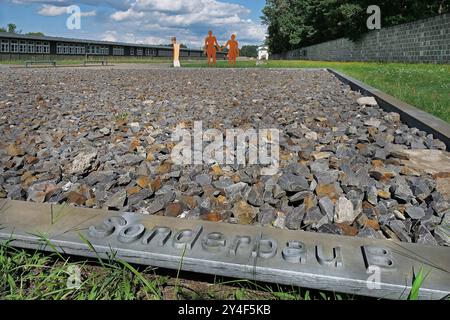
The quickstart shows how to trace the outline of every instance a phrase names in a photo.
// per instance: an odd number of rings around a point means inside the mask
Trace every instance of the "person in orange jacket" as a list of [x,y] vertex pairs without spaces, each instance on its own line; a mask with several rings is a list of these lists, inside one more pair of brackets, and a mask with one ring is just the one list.
[[233,34],[231,35],[231,39],[227,41],[226,45],[223,48],[229,47],[228,54],[228,60],[229,64],[233,64],[236,65],[236,60],[239,55],[239,44],[237,40],[236,42],[236,36],[237,35]]
[[207,55],[208,62],[208,66],[212,65],[211,64],[211,60],[213,60],[213,64],[216,65],[216,46],[218,49],[220,53],[221,49],[219,45],[215,36],[213,36],[211,29],[208,33],[208,37],[205,38],[205,52]]

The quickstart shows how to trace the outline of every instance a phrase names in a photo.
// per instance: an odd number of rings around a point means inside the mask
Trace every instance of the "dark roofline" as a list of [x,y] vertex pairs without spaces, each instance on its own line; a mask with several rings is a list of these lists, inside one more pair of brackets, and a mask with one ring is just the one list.
[[[113,45],[121,46],[136,47],[156,49],[165,49],[172,50],[172,47],[168,46],[151,45],[141,44],[136,44],[121,42],[116,42],[96,40],[80,39],[59,37],[47,36],[32,35],[16,34],[17,33],[0,32],[0,38],[32,40],[39,41],[48,41],[71,42],[82,43],[86,44]],[[181,48],[182,51],[203,51],[199,49],[195,49]]]

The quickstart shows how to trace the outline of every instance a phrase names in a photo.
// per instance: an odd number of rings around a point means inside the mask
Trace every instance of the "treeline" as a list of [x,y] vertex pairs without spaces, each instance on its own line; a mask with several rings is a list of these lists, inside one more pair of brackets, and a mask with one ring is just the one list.
[[252,45],[244,45],[240,50],[240,56],[247,57],[257,57],[257,50],[258,46]]
[[368,31],[366,23],[369,16],[366,11],[370,5],[378,5],[381,10],[381,27],[387,27],[450,12],[450,0],[266,0],[266,4],[263,10],[263,22],[268,25],[268,36],[267,43],[272,53],[278,53],[297,48],[343,37],[347,37],[354,40]]
[[[22,30],[17,30],[17,26],[13,23],[9,23],[6,27],[0,27],[0,32],[7,32],[11,33],[22,34]],[[29,32],[25,34],[28,35],[34,35],[39,36],[43,36],[45,35],[41,32]]]

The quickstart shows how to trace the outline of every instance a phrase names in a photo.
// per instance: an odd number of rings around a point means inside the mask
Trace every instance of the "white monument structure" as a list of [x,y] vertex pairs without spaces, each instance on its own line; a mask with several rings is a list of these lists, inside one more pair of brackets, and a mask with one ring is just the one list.
[[262,60],[263,59],[267,60],[269,59],[269,55],[268,46],[259,46],[257,49],[258,56],[258,60]]

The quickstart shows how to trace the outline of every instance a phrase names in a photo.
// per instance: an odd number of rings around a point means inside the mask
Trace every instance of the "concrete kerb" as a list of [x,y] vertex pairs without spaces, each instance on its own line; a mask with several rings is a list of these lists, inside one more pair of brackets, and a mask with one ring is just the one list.
[[391,299],[405,299],[411,290],[414,273],[423,268],[429,273],[419,293],[420,299],[441,299],[450,293],[450,247],[426,246],[418,244],[307,232],[302,232],[260,227],[136,214],[74,207],[70,206],[7,200],[0,200],[0,241],[15,247],[40,250],[93,258],[98,257],[108,260],[113,249],[115,257],[131,263],[173,269],[203,273],[318,289]]

